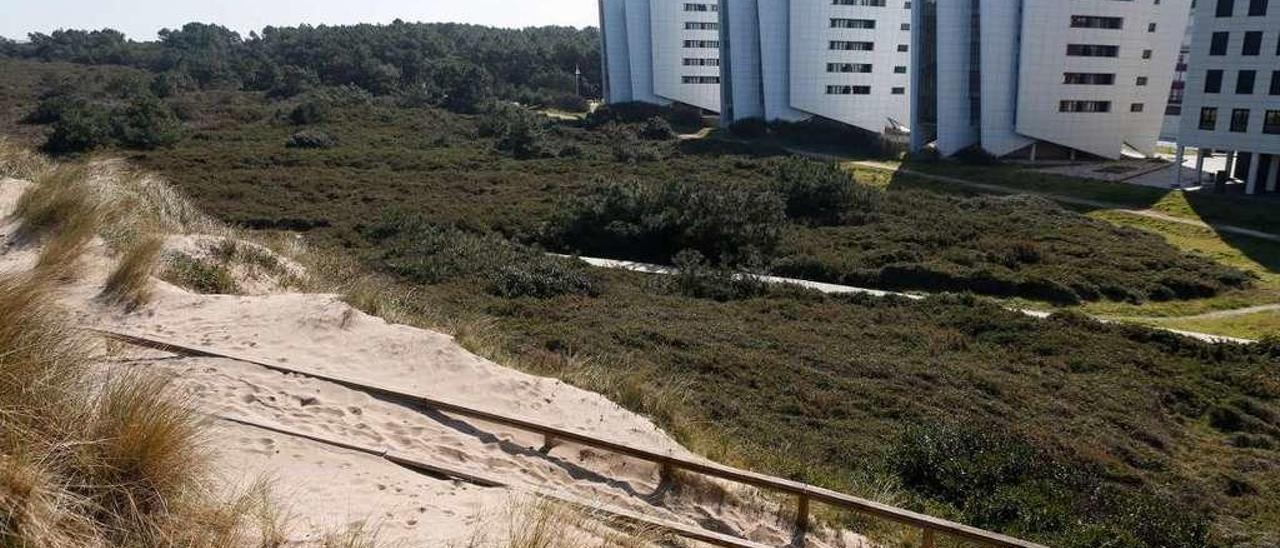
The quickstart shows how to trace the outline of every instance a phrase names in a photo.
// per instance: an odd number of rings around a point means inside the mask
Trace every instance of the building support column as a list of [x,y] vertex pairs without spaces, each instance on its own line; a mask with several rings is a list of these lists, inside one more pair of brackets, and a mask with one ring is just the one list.
[[1198,148],[1196,156],[1196,185],[1198,186],[1203,185],[1203,175],[1205,160],[1205,150],[1202,148]]
[[1274,154],[1270,156],[1270,164],[1269,175],[1267,176],[1266,191],[1273,193],[1277,191],[1277,187],[1280,186],[1280,155]]
[[1228,180],[1234,179],[1234,175],[1236,158],[1236,151],[1232,150],[1227,153],[1226,167],[1226,171]]
[[1037,159],[1037,149],[1038,143],[1032,142],[1030,150],[1030,160],[1033,164]]
[[1178,189],[1182,188],[1183,173],[1182,173],[1185,154],[1185,146],[1179,144],[1176,149],[1175,162],[1175,181],[1173,184],[1173,188]]
[[1257,153],[1253,153],[1251,157],[1248,173],[1246,180],[1246,188],[1245,192],[1248,196],[1257,194],[1260,174],[1261,154]]

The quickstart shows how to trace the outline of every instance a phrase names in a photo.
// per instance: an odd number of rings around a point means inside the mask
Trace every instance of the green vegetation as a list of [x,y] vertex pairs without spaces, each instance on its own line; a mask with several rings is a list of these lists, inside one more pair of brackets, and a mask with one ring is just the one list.
[[232,295],[241,292],[238,283],[227,265],[206,259],[196,258],[184,253],[172,253],[166,257],[166,264],[159,277],[175,285],[203,294],[215,294]]
[[[648,414],[698,451],[725,461],[877,498],[1060,546],[1216,546],[1277,543],[1280,388],[1275,382],[1276,344],[1214,346],[1139,327],[1100,324],[1071,313],[1037,321],[973,296],[942,296],[921,301],[824,296],[792,288],[770,288],[729,268],[811,273],[829,279],[917,289],[947,289],[1063,301],[1117,299],[1087,306],[1137,307],[1136,301],[1207,296],[1222,300],[1266,290],[1271,278],[1239,261],[1223,267],[1208,254],[1190,258],[1158,238],[1081,216],[1036,199],[940,196],[887,178],[852,181],[821,163],[781,160],[775,143],[670,139],[659,121],[685,132],[678,112],[607,109],[579,122],[532,118],[514,107],[460,114],[346,88],[323,87],[281,101],[260,93],[205,91],[168,98],[193,131],[170,150],[137,152],[133,161],[162,173],[218,217],[251,228],[299,231],[311,246],[357,260],[380,274],[371,279],[358,268],[312,267],[362,307],[400,321],[449,331],[482,355],[603,392],[630,409]],[[685,270],[670,279],[586,268],[576,261],[542,256],[538,245],[676,263]],[[297,118],[342,143],[334,148],[286,148],[299,125],[292,112],[316,100],[323,105]],[[896,267],[917,277],[886,275]],[[379,218],[374,211],[411,211]]]

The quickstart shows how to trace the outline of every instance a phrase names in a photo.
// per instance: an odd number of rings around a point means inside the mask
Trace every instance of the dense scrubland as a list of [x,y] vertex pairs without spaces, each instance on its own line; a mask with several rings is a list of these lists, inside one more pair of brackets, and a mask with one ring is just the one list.
[[[393,319],[451,331],[480,353],[605,393],[632,409],[652,416],[690,445],[714,457],[1061,546],[1269,545],[1278,542],[1280,415],[1276,341],[1252,346],[1210,345],[1139,327],[1104,325],[1071,313],[1037,321],[967,294],[922,301],[823,296],[791,288],[771,288],[730,271],[755,270],[890,288],[1024,297],[1058,303],[1187,299],[1230,293],[1253,283],[1249,275],[1202,257],[1188,255],[1147,233],[1118,227],[1027,198],[956,197],[915,190],[871,188],[826,164],[787,158],[776,145],[725,140],[679,140],[674,134],[696,124],[689,113],[608,108],[582,121],[556,121],[510,105],[469,110],[417,105],[357,87],[322,86],[287,98],[214,87],[162,99],[181,123],[183,136],[152,151],[115,138],[96,146],[123,147],[132,162],[163,174],[217,217],[252,229],[299,231],[309,245],[355,262],[316,271],[360,281],[348,290],[352,302]],[[683,274],[665,279],[589,269],[572,260],[546,257],[544,249],[677,263]],[[80,82],[73,93],[110,104],[114,78],[131,74]],[[50,84],[36,81],[8,85],[7,101],[25,101]]]

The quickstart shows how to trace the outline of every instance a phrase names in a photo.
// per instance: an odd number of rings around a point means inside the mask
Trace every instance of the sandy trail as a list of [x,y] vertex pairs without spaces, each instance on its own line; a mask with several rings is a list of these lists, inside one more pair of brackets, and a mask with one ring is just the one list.
[[[465,351],[450,336],[387,322],[359,312],[332,295],[270,292],[252,296],[197,295],[157,280],[152,302],[128,314],[96,299],[115,259],[100,240],[86,255],[83,278],[61,289],[62,302],[80,325],[212,348],[229,354],[274,361],[303,370],[343,377],[576,431],[617,442],[694,457],[652,423],[597,394],[506,368]],[[541,454],[541,437],[435,413],[422,413],[326,382],[225,359],[183,357],[139,349],[115,348],[104,358],[103,367],[153,369],[172,377],[175,390],[204,413],[245,419],[367,446],[388,448],[422,460],[500,480],[514,486],[544,489],[674,522],[694,525],[778,546],[790,542],[789,525],[781,516],[786,500],[767,499],[748,487],[708,482],[711,488],[659,489],[657,466],[569,444]],[[209,432],[219,474],[231,486],[269,477],[293,520],[289,541],[295,545],[316,545],[326,533],[361,523],[379,532],[379,540],[411,546],[463,546],[478,528],[496,525],[488,517],[520,496],[510,489],[481,487],[417,474],[378,458],[240,425],[217,421]],[[12,220],[0,221],[0,273],[29,269],[39,250],[11,243]],[[0,217],[6,217],[25,185],[0,181]],[[811,534],[809,546],[863,545],[864,539],[845,533],[840,542],[824,541],[831,533]],[[190,246],[190,237],[177,237],[170,246]]]

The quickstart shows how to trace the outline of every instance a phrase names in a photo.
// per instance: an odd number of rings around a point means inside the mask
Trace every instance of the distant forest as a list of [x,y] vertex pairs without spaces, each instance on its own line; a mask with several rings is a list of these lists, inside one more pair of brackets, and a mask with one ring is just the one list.
[[222,26],[190,22],[179,30],[161,30],[157,41],[137,42],[114,30],[59,30],[50,34],[32,33],[26,43],[0,38],[0,55],[27,59],[131,66],[156,73],[154,88],[162,94],[196,90],[231,89],[266,92],[277,97],[291,97],[318,86],[356,86],[374,95],[394,95],[464,111],[478,109],[495,98],[531,104],[557,104],[578,96],[574,68],[582,70],[582,96],[595,98],[600,92],[599,32],[596,28],[548,27],[520,29],[504,29],[462,24],[411,24],[398,21],[388,25],[269,27],[245,37]]

